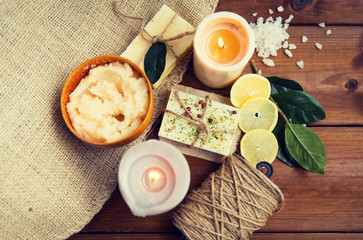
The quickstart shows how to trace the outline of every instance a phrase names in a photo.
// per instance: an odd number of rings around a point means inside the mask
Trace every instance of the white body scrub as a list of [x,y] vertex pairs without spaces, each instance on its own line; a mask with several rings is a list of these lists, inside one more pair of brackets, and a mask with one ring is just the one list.
[[146,114],[149,103],[149,98],[148,87],[145,79],[139,76],[127,63],[123,64],[116,62],[107,65],[99,66],[90,70],[88,75],[82,79],[76,89],[69,96],[70,100],[67,105],[67,109],[72,125],[77,133],[81,135],[87,139],[99,142],[113,142],[122,139],[130,134],[140,126]]

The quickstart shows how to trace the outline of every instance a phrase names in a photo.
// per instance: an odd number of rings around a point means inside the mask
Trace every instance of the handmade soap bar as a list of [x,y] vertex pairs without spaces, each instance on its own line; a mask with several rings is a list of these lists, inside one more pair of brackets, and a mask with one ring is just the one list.
[[[206,143],[202,144],[206,136],[205,130],[201,135],[200,139],[198,139],[194,146],[195,147],[223,155],[228,156],[230,153],[233,142],[234,134],[232,132],[237,130],[240,109],[214,101],[211,101],[207,107],[205,98],[193,95],[185,92],[179,91],[179,97],[182,103],[186,108],[188,112],[199,119],[203,116],[204,109],[207,109],[203,120],[210,129],[219,130],[221,131],[211,133]],[[186,119],[178,117],[171,113],[166,112],[164,115],[159,132],[159,136],[165,138],[186,144],[191,145],[198,135],[199,131],[196,125]],[[176,90],[172,89],[166,109],[183,116],[188,116],[188,114],[181,106],[174,93]],[[224,133],[223,130],[231,131],[231,133]]]
[[[143,29],[152,36],[161,36],[165,39],[173,37],[186,32],[194,31],[194,27],[178,15],[173,20],[173,17],[177,14],[167,6],[163,5],[153,18]],[[125,51],[121,55],[121,56],[129,59],[136,63],[144,70],[144,58],[151,44],[143,39],[140,33],[131,43]],[[168,42],[175,53],[181,60],[192,46],[193,39],[194,35],[188,35],[179,39]],[[166,62],[164,71],[160,78],[153,86],[154,88],[158,87],[164,78],[168,76],[168,75],[177,64],[177,60],[170,50],[171,49],[167,49]]]

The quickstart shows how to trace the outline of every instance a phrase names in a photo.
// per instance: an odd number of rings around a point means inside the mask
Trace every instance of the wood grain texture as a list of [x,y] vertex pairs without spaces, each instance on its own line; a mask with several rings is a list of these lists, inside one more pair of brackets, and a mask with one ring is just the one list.
[[[266,226],[259,231],[267,232],[363,232],[363,202],[362,197],[363,175],[363,149],[361,145],[363,141],[363,128],[339,127],[313,127],[312,129],[320,136],[325,145],[327,152],[327,166],[325,175],[314,174],[299,168],[291,168],[278,160],[273,163],[274,171],[272,179],[280,188],[284,194],[286,201],[284,208],[268,220]],[[168,221],[168,213],[144,218],[134,217],[122,199],[117,188],[111,198],[105,205],[101,212],[86,226],[83,232],[177,232]],[[192,171],[192,182],[191,189],[199,186],[208,174],[216,169],[219,165],[203,160],[187,157]]]
[[[294,8],[294,0],[275,0],[267,1],[245,0],[241,1],[231,0],[221,0],[218,5],[217,11],[232,11],[244,17],[249,21],[251,21],[261,16],[265,18],[269,16],[268,9],[272,9],[274,12],[273,16],[280,16],[286,19],[290,15],[294,15],[293,25],[316,25],[321,22],[324,22],[329,25],[362,25],[363,21],[363,14],[361,14],[363,10],[363,2],[360,0],[352,0],[348,1],[340,0],[310,0],[311,3],[302,8]],[[278,13],[276,9],[279,5],[284,7],[284,12]],[[255,12],[259,14],[255,18],[251,15]]]
[[79,234],[71,237],[70,240],[101,240],[99,239],[106,240],[126,240],[124,239],[130,240],[134,239],[157,240],[182,240],[183,238],[182,236],[176,233],[166,233],[162,234],[148,233],[143,233],[141,234],[137,233],[133,233],[125,234],[121,233],[117,234],[118,233],[112,233],[110,234]]
[[[265,239],[274,240],[337,240],[359,240],[363,239],[363,233],[255,233],[251,238],[251,240],[261,240]],[[74,240],[100,240],[98,239],[107,240],[117,240],[134,239],[157,240],[180,240],[184,239],[180,234],[172,233],[161,234],[149,233],[140,234],[138,233],[125,234],[121,233],[113,233],[111,234],[81,234],[74,236],[69,239]]]

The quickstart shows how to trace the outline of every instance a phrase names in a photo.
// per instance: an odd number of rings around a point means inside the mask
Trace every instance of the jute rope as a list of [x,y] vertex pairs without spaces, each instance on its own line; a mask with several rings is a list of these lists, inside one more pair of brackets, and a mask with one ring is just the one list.
[[179,96],[179,92],[178,91],[174,91],[174,95],[176,100],[179,104],[184,110],[187,114],[187,116],[184,116],[177,113],[168,109],[165,109],[164,112],[172,114],[178,117],[189,121],[197,127],[199,133],[198,134],[190,146],[194,146],[197,141],[201,136],[203,132],[206,132],[206,135],[204,139],[202,144],[204,145],[208,140],[211,133],[235,133],[235,131],[232,131],[220,129],[210,129],[204,119],[207,112],[208,106],[210,105],[210,101],[211,101],[209,96],[206,96],[205,101],[205,105],[204,110],[200,118],[199,118],[186,108]]
[[171,220],[174,225],[183,232],[186,237],[193,240],[222,240],[249,239],[253,232],[257,230],[263,226],[269,216],[281,209],[284,203],[284,197],[279,188],[260,172],[243,159],[238,154],[234,154],[226,159],[219,169],[211,174],[204,182],[200,188],[188,195],[184,203],[179,206],[176,212],[172,213]]
[[[188,35],[192,35],[196,32],[194,31],[187,31],[170,38],[163,38],[162,34],[163,35],[174,20],[177,16],[176,12],[168,24],[160,35],[152,36],[144,29],[146,25],[147,22],[145,18],[135,16],[131,16],[124,13],[118,6],[117,0],[114,0],[113,3],[114,10],[122,16],[126,18],[128,18],[137,20],[141,20],[141,25],[139,29],[140,34],[143,39],[148,42],[152,44],[159,42],[161,42],[165,44],[170,50],[176,59],[179,61],[179,57],[175,52],[169,43],[171,41],[176,40]],[[146,34],[147,36],[144,35]]]

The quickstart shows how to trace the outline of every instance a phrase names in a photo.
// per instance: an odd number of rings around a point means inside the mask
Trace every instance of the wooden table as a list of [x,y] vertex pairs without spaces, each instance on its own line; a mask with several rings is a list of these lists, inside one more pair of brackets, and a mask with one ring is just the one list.
[[[260,58],[253,56],[264,76],[278,76],[298,81],[303,87],[305,91],[317,99],[326,111],[327,119],[308,126],[320,136],[326,148],[327,156],[326,175],[314,174],[298,168],[291,168],[278,160],[273,163],[274,173],[271,179],[281,188],[286,200],[284,208],[269,219],[264,227],[253,235],[252,239],[363,239],[363,69],[363,0],[332,0],[308,1],[313,3],[301,9],[294,10],[290,1],[221,0],[216,11],[233,11],[243,16],[249,21],[255,21],[258,16],[269,17],[268,9],[274,10],[273,17],[282,16],[284,20],[291,14],[295,16],[288,30],[290,36],[289,43],[296,43],[297,49],[293,51],[293,58],[288,58],[280,49],[277,57],[273,57],[276,67],[267,67],[263,65]],[[123,200],[117,188],[103,208],[83,230],[69,239],[75,240],[92,239],[182,239],[182,237],[168,221],[168,214],[142,218],[134,217]],[[216,169],[219,165],[203,160],[187,156],[192,176],[191,188],[197,188],[209,174]],[[196,88],[205,88],[194,76],[190,65],[182,83]],[[216,90],[206,89],[229,96],[229,88]],[[296,65],[297,60],[302,60],[306,63],[304,69],[299,69]],[[285,11],[276,15],[276,6],[284,6]],[[314,45],[317,41],[323,45],[323,50],[317,50]],[[305,34],[308,38],[308,42],[302,43],[300,38]],[[327,28],[321,28],[317,25],[321,22],[326,22]],[[324,35],[327,29],[332,29],[332,34],[328,36]],[[243,73],[253,72],[248,66]],[[257,17],[251,16],[254,11],[258,13]],[[152,137],[157,138],[156,133]]]

